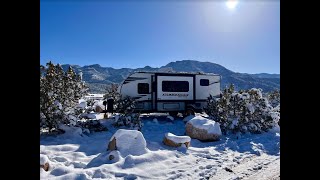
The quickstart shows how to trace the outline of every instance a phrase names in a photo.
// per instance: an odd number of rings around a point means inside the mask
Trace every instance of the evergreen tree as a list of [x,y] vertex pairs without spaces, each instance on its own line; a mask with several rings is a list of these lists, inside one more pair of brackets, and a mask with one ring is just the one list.
[[[45,75],[40,74],[40,117],[45,127],[48,127],[50,132],[54,129],[57,129],[59,123],[61,119],[61,107],[57,102],[57,88],[55,84],[57,77],[55,67],[55,66],[50,62],[46,64],[47,68],[44,74]],[[45,70],[40,65],[41,71]]]
[[58,130],[60,124],[70,125],[71,120],[73,121],[71,125],[75,125],[78,116],[75,110],[75,106],[78,104],[78,100],[87,93],[88,88],[86,86],[83,82],[81,82],[80,78],[70,67],[68,71],[64,72],[62,68],[59,64],[55,66],[52,62],[46,63],[47,69],[40,65],[40,126],[44,127],[48,127],[50,132],[53,130]]

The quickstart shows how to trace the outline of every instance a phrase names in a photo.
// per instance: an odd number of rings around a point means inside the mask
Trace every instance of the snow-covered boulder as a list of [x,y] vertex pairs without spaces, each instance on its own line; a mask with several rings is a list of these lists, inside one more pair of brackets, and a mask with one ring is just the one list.
[[133,155],[140,155],[144,154],[149,151],[146,147],[146,141],[143,135],[140,131],[134,130],[130,130],[120,129],[116,131],[116,132],[111,138],[108,144],[108,150],[113,151],[111,150],[116,150],[120,151],[121,155],[126,156],[130,154]]
[[46,171],[50,170],[49,169],[49,160],[47,156],[42,154],[40,154],[40,168],[42,168]]
[[219,123],[216,122],[212,120],[199,116],[195,116],[195,117],[189,120],[186,124],[186,134],[192,138],[194,138],[203,141],[215,141],[220,139],[218,138],[222,135]]
[[184,144],[187,147],[191,146],[190,145],[191,138],[188,136],[177,136],[171,133],[166,133],[164,139],[163,138],[163,143],[168,146],[175,147],[179,147]]
[[108,159],[113,163],[118,162],[121,158],[120,152],[118,151],[111,151],[108,155]]

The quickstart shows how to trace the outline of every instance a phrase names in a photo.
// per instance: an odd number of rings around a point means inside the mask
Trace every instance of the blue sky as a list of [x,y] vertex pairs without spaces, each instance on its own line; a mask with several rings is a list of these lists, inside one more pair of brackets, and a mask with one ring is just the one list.
[[170,62],[187,59],[212,62],[219,64],[235,72],[256,73],[280,73],[280,3],[276,0],[265,0],[257,1],[239,0],[237,6],[233,9],[229,9],[226,5],[226,1],[221,0],[207,1],[151,1],[105,1],[98,0],[92,1],[66,1],[40,0],[40,63],[44,64],[51,59],[54,63],[83,65],[98,64],[105,67],[124,68],[122,67],[133,68],[148,66],[155,67],[163,66]]

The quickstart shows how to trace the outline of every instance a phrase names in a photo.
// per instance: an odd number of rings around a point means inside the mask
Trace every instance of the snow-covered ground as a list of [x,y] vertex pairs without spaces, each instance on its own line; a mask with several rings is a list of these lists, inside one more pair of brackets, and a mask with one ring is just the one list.
[[187,149],[184,147],[175,148],[164,145],[162,141],[166,133],[170,132],[178,136],[185,136],[185,124],[180,117],[173,121],[165,116],[147,116],[143,118],[144,125],[141,132],[146,140],[148,151],[141,155],[126,155],[115,162],[108,159],[107,147],[111,137],[118,129],[111,126],[112,120],[104,119],[99,120],[110,130],[103,132],[96,132],[83,137],[79,136],[72,137],[68,136],[60,136],[54,137],[42,136],[40,140],[40,153],[42,161],[49,161],[50,166],[47,172],[40,168],[40,175],[41,179],[193,179],[280,179],[280,129],[274,129],[267,133],[259,134],[248,134],[240,136],[232,135],[222,136],[220,141],[212,142],[201,142],[195,139],[191,139],[191,146]]

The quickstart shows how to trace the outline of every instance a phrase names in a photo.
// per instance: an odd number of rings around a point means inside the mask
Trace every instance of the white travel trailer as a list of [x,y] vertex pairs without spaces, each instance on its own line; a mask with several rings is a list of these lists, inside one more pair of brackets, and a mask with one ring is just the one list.
[[206,105],[207,98],[211,95],[217,97],[220,95],[220,86],[221,76],[216,74],[192,73],[174,73],[152,72],[135,72],[128,76],[119,87],[119,91],[122,96],[129,96],[137,100],[136,110],[142,112],[169,112],[170,115],[175,115],[179,112],[184,113],[188,113],[201,112]]

